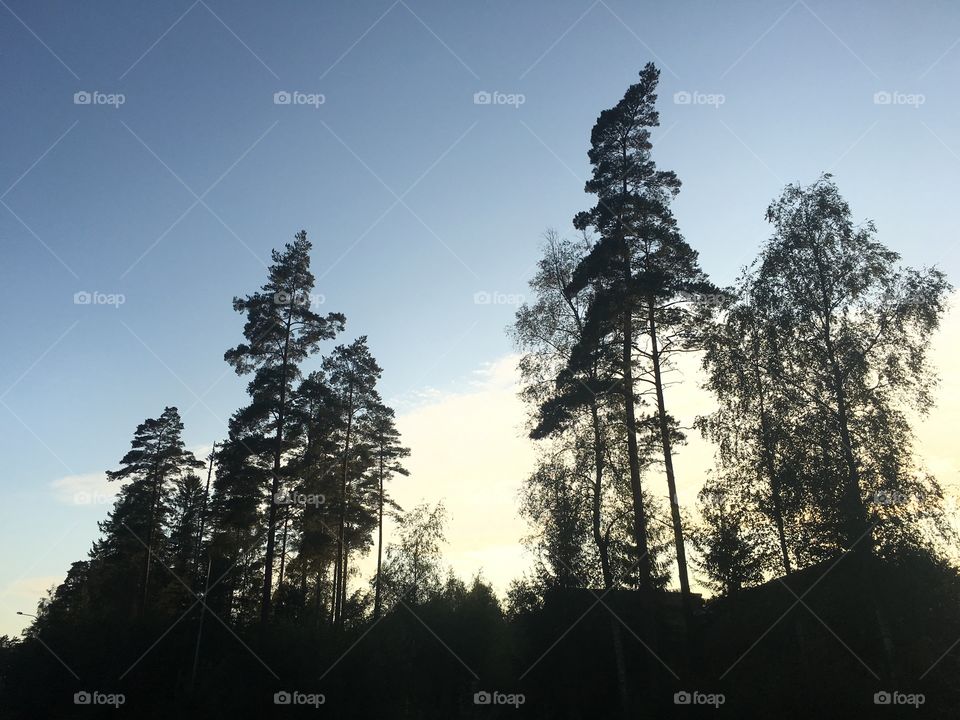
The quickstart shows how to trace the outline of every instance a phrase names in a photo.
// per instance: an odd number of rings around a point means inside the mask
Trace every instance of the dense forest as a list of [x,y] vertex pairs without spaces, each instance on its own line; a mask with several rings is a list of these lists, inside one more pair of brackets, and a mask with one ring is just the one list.
[[[247,398],[207,458],[188,451],[177,407],[156,408],[133,432],[129,450],[107,474],[119,492],[91,548],[38,609],[22,639],[0,638],[0,706],[4,718],[123,716],[230,718],[312,713],[336,718],[869,717],[915,715],[956,718],[960,589],[954,529],[943,489],[915,452],[913,425],[936,401],[938,377],[927,356],[952,288],[940,270],[904,268],[870,222],[858,222],[830,174],[788,187],[765,209],[770,235],[733,287],[715,286],[672,212],[681,178],[655,164],[650,131],[658,126],[656,67],[648,63],[617,104],[600,113],[589,140],[588,208],[575,213],[570,233],[547,230],[528,298],[508,330],[518,350],[529,436],[538,449],[538,464],[522,485],[518,510],[528,523],[534,566],[500,595],[483,577],[459,578],[444,563],[446,513],[442,500],[406,509],[390,498],[410,453],[377,387],[382,370],[363,335],[350,339],[344,314],[315,312],[311,241],[303,230],[274,254],[262,287],[232,300],[245,324],[223,360],[248,381]],[[679,382],[699,384],[714,398],[716,410],[684,428],[670,409],[670,387]],[[714,468],[706,478],[679,478],[673,460],[691,433],[700,433],[716,450]],[[696,508],[680,505],[680,482],[701,485]],[[700,364],[696,376],[676,372],[689,360]],[[373,557],[376,571],[367,577],[359,561]]]

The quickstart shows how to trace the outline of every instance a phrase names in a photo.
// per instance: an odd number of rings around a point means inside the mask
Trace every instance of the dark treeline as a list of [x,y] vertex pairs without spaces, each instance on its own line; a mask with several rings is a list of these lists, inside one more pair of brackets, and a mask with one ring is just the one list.
[[[951,288],[941,271],[903,268],[869,222],[857,223],[831,176],[785,190],[766,210],[771,234],[733,287],[715,287],[683,235],[671,207],[681,179],[652,160],[659,71],[649,63],[618,104],[600,114],[591,136],[590,208],[574,215],[574,238],[549,230],[527,302],[512,325],[538,464],[523,484],[519,510],[529,522],[534,568],[500,599],[484,579],[459,580],[443,564],[445,513],[442,503],[402,510],[388,493],[409,452],[376,388],[382,371],[363,337],[337,346],[346,317],[314,312],[309,240],[304,231],[274,255],[265,285],[233,303],[246,319],[242,340],[224,358],[248,383],[248,399],[205,460],[185,449],[179,412],[172,406],[136,427],[130,450],[107,475],[121,487],[94,546],[41,605],[23,640],[0,639],[3,717],[86,717],[98,712],[144,717],[254,717],[308,711],[346,718],[779,716],[874,717],[886,700],[927,716],[955,717],[960,701],[955,685],[960,579],[951,557],[955,539],[942,488],[917,459],[911,422],[934,404],[937,377],[927,358]],[[685,429],[671,411],[671,388],[679,382],[700,383],[711,393],[717,409]],[[673,461],[692,430],[716,447],[715,467],[706,478],[682,477]],[[122,708],[76,705],[75,692],[122,696]],[[700,487],[695,509],[681,506],[684,488]],[[377,563],[368,578],[357,567],[371,552]],[[394,517],[396,530],[384,538],[384,517]]]

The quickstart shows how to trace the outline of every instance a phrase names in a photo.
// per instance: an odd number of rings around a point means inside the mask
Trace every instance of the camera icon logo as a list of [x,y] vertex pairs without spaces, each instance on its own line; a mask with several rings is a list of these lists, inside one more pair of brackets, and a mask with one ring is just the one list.
[[92,303],[92,294],[86,291],[80,291],[74,294],[73,299],[74,304],[79,305],[87,305]]
[[886,691],[880,691],[874,694],[874,704],[879,705],[890,705],[892,702],[892,697],[890,693]]
[[680,105],[686,105],[691,104],[692,100],[692,96],[690,92],[686,91],[679,91],[674,94],[673,99],[674,103]]
[[92,697],[90,693],[86,691],[81,691],[74,694],[74,704],[81,705],[88,705],[92,703]]
[[674,703],[678,705],[690,705],[692,702],[692,695],[687,691],[680,691],[674,694]]
[[286,91],[279,91],[274,93],[273,98],[274,104],[279,105],[289,105],[292,101],[292,97],[290,93]]
[[292,697],[290,693],[286,691],[279,691],[274,694],[274,705],[288,705],[292,703]]
[[492,103],[492,96],[490,92],[484,91],[479,91],[473,94],[473,101],[475,105],[487,105]]
[[874,94],[873,98],[874,104],[881,105],[888,105],[892,103],[893,97],[891,93],[887,91],[879,91]]
[[90,92],[86,91],[79,91],[74,93],[73,99],[74,104],[81,105],[87,105],[91,104],[92,100],[92,96]]
[[486,691],[480,691],[474,694],[474,705],[488,705],[492,703],[492,697],[490,693]]

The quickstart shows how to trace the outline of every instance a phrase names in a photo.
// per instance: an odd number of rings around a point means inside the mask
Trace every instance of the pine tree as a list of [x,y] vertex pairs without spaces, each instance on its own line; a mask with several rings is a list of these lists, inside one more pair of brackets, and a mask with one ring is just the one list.
[[[678,435],[666,408],[663,375],[668,368],[670,352],[687,349],[702,308],[685,300],[717,292],[697,264],[697,253],[682,239],[670,209],[670,201],[679,192],[680,182],[673,172],[658,170],[651,156],[650,130],[660,124],[655,105],[659,71],[649,62],[640,74],[640,81],[630,87],[618,105],[601,113],[593,129],[589,157],[594,169],[585,189],[598,197],[595,207],[574,217],[574,226],[580,229],[594,228],[599,238],[576,269],[569,288],[574,293],[591,287],[594,294],[587,317],[587,336],[618,337],[621,350],[621,373],[637,543],[641,553],[641,585],[650,588],[652,577],[646,537],[647,512],[643,506],[636,383],[644,380],[655,395],[656,410],[653,417],[661,448],[668,487],[680,584],[688,622],[691,605],[683,531],[673,463],[673,445]],[[635,369],[636,357],[644,362],[639,372]]]
[[383,519],[385,504],[398,508],[386,495],[385,484],[395,475],[408,476],[409,472],[401,463],[402,458],[409,456],[410,450],[400,445],[400,434],[396,427],[393,409],[381,404],[373,407],[368,419],[373,452],[375,461],[377,518],[377,566],[374,586],[374,618],[380,618],[382,602]]
[[[275,498],[280,494],[284,477],[283,457],[292,444],[288,435],[294,384],[300,376],[299,364],[317,350],[322,341],[332,339],[344,327],[345,317],[337,312],[322,316],[311,310],[310,298],[315,279],[310,269],[310,243],[304,230],[281,251],[273,251],[268,280],[260,291],[242,298],[234,298],[234,310],[247,313],[244,335],[247,341],[226,352],[224,358],[241,375],[256,372],[248,390],[252,401],[245,419],[250,424],[269,427],[271,432],[269,496]],[[267,525],[261,607],[261,623],[269,620],[272,599],[278,505],[271,499],[267,512]]]
[[132,535],[136,542],[142,544],[142,551],[135,553],[143,556],[140,586],[140,610],[145,609],[150,589],[150,572],[154,557],[167,538],[166,527],[170,507],[171,485],[185,481],[195,470],[203,465],[191,452],[185,449],[182,437],[183,425],[176,407],[166,407],[159,418],[146,420],[136,428],[130,450],[120,461],[120,469],[106,472],[110,481],[128,481],[107,524],[101,527],[108,536],[106,543],[117,543],[119,547],[130,547],[125,536]]
[[347,584],[349,548],[346,543],[346,535],[351,474],[359,478],[363,472],[362,464],[356,462],[357,439],[355,425],[361,415],[381,403],[375,387],[382,371],[368,350],[366,337],[362,336],[348,346],[338,345],[329,357],[324,359],[323,367],[342,412],[343,435],[340,456],[340,485],[337,498],[338,506],[337,531],[337,556],[335,565],[334,582],[333,616],[336,622],[342,623]]

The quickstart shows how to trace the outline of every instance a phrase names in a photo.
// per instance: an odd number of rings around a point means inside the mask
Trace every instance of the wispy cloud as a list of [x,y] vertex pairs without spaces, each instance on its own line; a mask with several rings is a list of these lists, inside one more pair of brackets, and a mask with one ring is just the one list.
[[119,490],[120,484],[115,482],[110,482],[103,472],[88,473],[64,476],[51,482],[50,486],[57,501],[65,504],[78,506],[113,503]]

